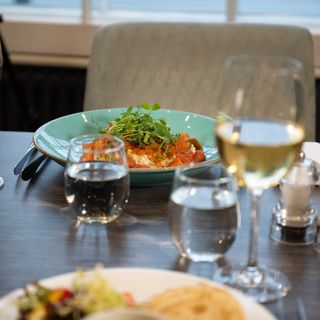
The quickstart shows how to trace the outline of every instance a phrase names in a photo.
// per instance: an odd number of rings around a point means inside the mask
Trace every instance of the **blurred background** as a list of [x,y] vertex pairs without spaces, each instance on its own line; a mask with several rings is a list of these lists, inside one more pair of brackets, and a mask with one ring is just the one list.
[[130,21],[174,21],[247,23],[286,24],[307,27],[312,32],[315,49],[315,76],[317,115],[317,142],[320,140],[320,0],[91,0],[0,0],[0,32],[5,58],[3,76],[0,86],[0,130],[33,131],[45,122],[64,115],[82,110],[87,66],[94,33],[102,25]]

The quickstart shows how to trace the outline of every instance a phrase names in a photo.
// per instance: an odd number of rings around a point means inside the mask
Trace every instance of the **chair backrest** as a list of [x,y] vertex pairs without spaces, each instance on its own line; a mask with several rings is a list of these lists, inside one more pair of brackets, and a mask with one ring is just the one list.
[[249,24],[208,24],[186,23],[126,23],[102,27],[96,34],[93,44],[87,76],[84,110],[104,108],[135,106],[144,102],[151,103],[159,103],[162,108],[179,109],[207,115],[214,117],[219,107],[216,103],[217,86],[224,61],[227,57],[237,54],[267,54],[287,56],[300,60],[304,64],[305,76],[304,88],[305,96],[305,104],[303,115],[307,140],[315,140],[315,91],[313,53],[313,44],[310,32],[306,29],[298,27]]

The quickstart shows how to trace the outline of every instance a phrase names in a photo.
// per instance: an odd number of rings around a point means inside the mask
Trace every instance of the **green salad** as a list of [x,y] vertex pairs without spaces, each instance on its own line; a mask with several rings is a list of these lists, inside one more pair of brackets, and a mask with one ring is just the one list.
[[133,307],[135,304],[132,294],[119,292],[112,288],[105,277],[102,274],[98,268],[92,272],[88,272],[78,271],[72,283],[71,288],[59,288],[51,289],[44,286],[37,282],[24,289],[24,294],[15,301],[19,311],[18,320],[79,320],[85,316],[94,313],[104,310],[120,307]]

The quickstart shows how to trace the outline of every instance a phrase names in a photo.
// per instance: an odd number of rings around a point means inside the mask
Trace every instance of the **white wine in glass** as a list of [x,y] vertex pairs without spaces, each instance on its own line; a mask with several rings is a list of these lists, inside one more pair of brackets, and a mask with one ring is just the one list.
[[215,279],[241,290],[260,302],[267,302],[275,300],[286,295],[290,288],[290,282],[282,272],[266,267],[259,266],[257,261],[259,230],[260,202],[263,191],[279,182],[282,177],[286,174],[298,157],[304,137],[304,130],[300,123],[301,111],[303,107],[303,92],[302,88],[303,70],[302,64],[298,61],[287,57],[248,55],[230,57],[226,60],[224,73],[223,90],[220,94],[219,105],[220,111],[217,116],[216,135],[217,144],[221,158],[228,171],[236,177],[239,185],[244,185],[251,194],[251,221],[248,263],[244,266],[227,266],[217,271]]

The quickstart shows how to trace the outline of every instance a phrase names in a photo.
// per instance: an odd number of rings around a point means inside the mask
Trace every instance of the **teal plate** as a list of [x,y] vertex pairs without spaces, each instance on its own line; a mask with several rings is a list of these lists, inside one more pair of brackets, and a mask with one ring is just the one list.
[[[70,139],[76,136],[85,134],[98,133],[98,127],[106,127],[108,123],[128,108],[112,108],[110,109],[102,109],[72,114],[53,120],[43,125],[34,133],[33,142],[38,150],[50,158],[63,165],[66,165]],[[220,161],[214,140],[214,132],[215,120],[209,117],[188,112],[164,109],[151,112],[154,118],[164,118],[170,126],[173,133],[186,132],[190,137],[197,138],[202,145],[206,156],[206,161],[202,162],[204,166]],[[147,186],[171,183],[173,176],[175,167],[161,168],[149,169],[139,168],[129,169],[131,185],[136,186]]]

